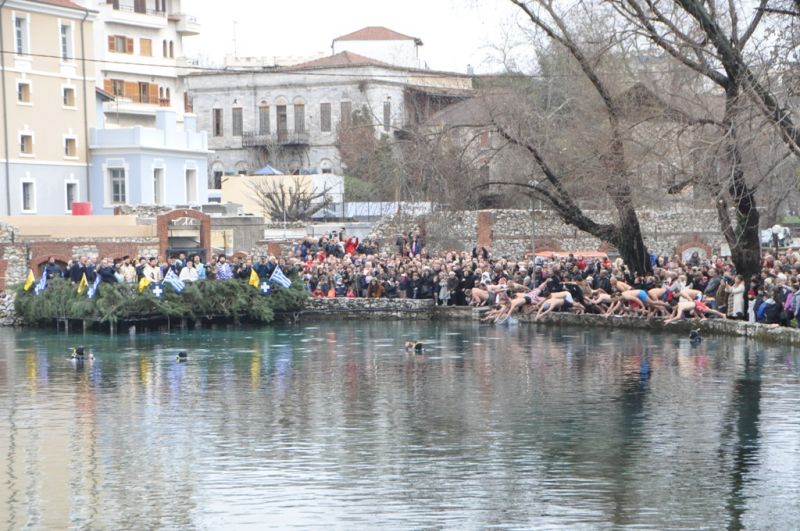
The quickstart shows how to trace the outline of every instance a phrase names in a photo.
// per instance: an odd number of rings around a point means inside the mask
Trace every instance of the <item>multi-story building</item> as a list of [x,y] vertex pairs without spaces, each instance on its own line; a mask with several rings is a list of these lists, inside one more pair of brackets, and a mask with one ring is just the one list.
[[183,56],[183,37],[199,34],[199,26],[194,17],[183,12],[181,0],[75,0],[98,12],[94,35],[96,53],[95,74],[98,86],[114,96],[114,100],[103,103],[107,127],[127,127],[137,125],[154,128],[157,110],[167,108],[177,113],[178,120],[182,122],[185,105],[183,88],[178,76],[189,63]]
[[0,24],[2,31],[0,42],[0,73],[2,89],[2,124],[0,134],[0,213],[8,215],[32,214],[61,215],[71,212],[74,202],[87,200],[90,193],[88,186],[89,167],[87,142],[88,130],[95,121],[93,51],[93,24],[95,13],[69,0],[8,0],[0,3]]
[[384,135],[392,137],[408,126],[421,122],[429,115],[450,104],[468,97],[473,93],[471,76],[449,72],[440,72],[392,64],[345,50],[333,55],[292,66],[188,74],[184,81],[198,119],[198,128],[209,133],[209,148],[214,151],[209,164],[210,188],[220,188],[223,175],[249,173],[267,162],[288,173],[344,173],[337,146],[337,131],[340,124],[347,124],[360,114],[361,123],[371,124],[376,136]]

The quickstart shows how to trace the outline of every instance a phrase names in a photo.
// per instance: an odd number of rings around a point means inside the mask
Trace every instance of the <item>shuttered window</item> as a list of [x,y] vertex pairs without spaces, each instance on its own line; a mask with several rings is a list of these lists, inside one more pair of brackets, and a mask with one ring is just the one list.
[[323,132],[331,132],[331,103],[320,103],[320,130]]
[[242,136],[243,130],[243,116],[241,107],[237,107],[232,109],[232,136]]

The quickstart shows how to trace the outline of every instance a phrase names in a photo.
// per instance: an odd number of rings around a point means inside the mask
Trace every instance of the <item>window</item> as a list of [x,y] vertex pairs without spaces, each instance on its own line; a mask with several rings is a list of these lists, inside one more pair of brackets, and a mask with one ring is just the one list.
[[70,137],[64,139],[64,156],[72,158],[77,157],[77,142],[76,138],[68,138]]
[[320,164],[320,172],[323,174],[331,174],[332,172],[332,165],[331,161],[327,159],[323,159]]
[[35,187],[34,182],[30,181],[22,181],[22,195],[21,199],[22,201],[21,210],[24,212],[35,212]]
[[149,84],[145,82],[139,82],[138,85],[139,102],[144,103],[149,103]]
[[162,53],[163,57],[168,57],[168,45],[167,40],[163,40],[162,47]]
[[391,101],[385,101],[383,105],[383,127],[384,131],[389,131],[391,127]]
[[212,109],[212,126],[213,136],[218,137],[223,136],[223,118],[222,109]]
[[169,41],[169,56],[170,58],[174,58],[174,41]]
[[63,101],[63,106],[68,107],[75,107],[75,89],[71,87],[65,87],[62,89]]
[[140,38],[140,55],[149,57],[152,56],[152,39]]
[[75,182],[66,182],[66,211],[71,213],[73,203],[78,201],[78,184]]
[[62,61],[67,61],[71,60],[73,56],[72,49],[72,27],[68,24],[61,24],[60,29],[60,37],[61,57]]
[[237,107],[232,109],[232,136],[242,136],[243,130],[243,122],[242,107]]
[[320,103],[320,130],[323,132],[331,132],[331,103]]
[[269,105],[264,102],[263,101],[259,107],[259,135],[268,135],[270,132],[270,126]]
[[110,190],[109,198],[111,204],[125,204],[127,199],[126,192],[126,185],[125,168],[111,168],[109,171],[109,192]]
[[222,188],[222,183],[223,171],[219,170],[213,171],[212,184],[211,188],[218,190]]
[[23,133],[24,134],[20,134],[20,153],[26,155],[33,155],[33,137],[31,134],[27,134]]
[[134,0],[134,12],[144,14],[146,14],[147,11],[146,6],[146,0]]
[[108,47],[109,51],[118,53],[133,54],[133,50],[134,42],[132,38],[127,38],[123,36],[118,35],[108,36]]
[[294,129],[295,133],[305,133],[305,114],[304,110],[305,106],[301,103],[294,103]]
[[287,137],[288,127],[288,122],[287,105],[276,105],[276,124],[278,137],[279,141],[283,140]]
[[160,205],[164,202],[163,193],[163,182],[164,168],[155,168],[153,176],[153,189],[154,205]]
[[196,180],[197,171],[194,169],[190,169],[185,172],[186,200],[187,203],[193,203],[197,202],[197,184]]
[[31,103],[31,87],[29,82],[25,81],[17,81],[17,103]]
[[342,101],[340,104],[340,121],[342,125],[347,126],[351,124],[352,118],[352,105],[350,101]]
[[28,19],[24,17],[17,17],[14,19],[15,35],[15,52],[20,55],[23,55],[29,53],[28,46]]
[[124,96],[124,81],[122,80],[112,79],[112,92],[114,96]]

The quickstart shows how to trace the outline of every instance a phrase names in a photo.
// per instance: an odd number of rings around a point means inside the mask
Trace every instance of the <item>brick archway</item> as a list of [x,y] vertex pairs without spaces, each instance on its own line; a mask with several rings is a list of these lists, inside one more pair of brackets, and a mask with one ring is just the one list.
[[200,248],[205,250],[206,261],[210,257],[211,251],[211,217],[197,210],[189,209],[177,209],[157,216],[157,234],[159,241],[159,254],[165,257],[169,246],[169,226],[170,222],[180,218],[189,218],[198,220],[200,223]]
[[73,257],[59,254],[50,254],[48,255],[41,255],[37,257],[32,258],[30,265],[31,269],[33,270],[35,275],[39,275],[41,272],[43,267],[48,261],[50,257],[53,257],[57,263],[61,265],[65,268],[68,263]]
[[683,239],[679,242],[675,249],[675,253],[683,258],[684,253],[688,251],[695,250],[701,253],[705,253],[705,256],[701,256],[701,258],[710,258],[712,255],[712,247],[707,243],[705,239],[696,235],[694,235]]

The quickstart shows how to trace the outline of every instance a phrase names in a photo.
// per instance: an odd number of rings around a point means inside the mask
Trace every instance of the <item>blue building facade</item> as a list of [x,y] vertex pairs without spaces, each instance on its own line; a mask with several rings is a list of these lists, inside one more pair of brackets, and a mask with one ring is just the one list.
[[114,208],[123,205],[158,205],[165,206],[198,205],[208,202],[208,162],[209,152],[206,132],[196,131],[196,119],[193,115],[185,114],[183,128],[178,128],[175,112],[168,110],[157,111],[155,128],[137,126],[128,128],[99,128],[90,130],[91,166],[91,195],[92,209],[95,214],[113,214]]

